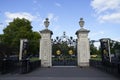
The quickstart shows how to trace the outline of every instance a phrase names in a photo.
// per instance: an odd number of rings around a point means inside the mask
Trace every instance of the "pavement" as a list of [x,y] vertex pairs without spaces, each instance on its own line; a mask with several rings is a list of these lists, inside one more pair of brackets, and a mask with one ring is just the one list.
[[120,80],[120,77],[117,77],[107,73],[103,71],[99,70],[95,68],[89,67],[84,68],[76,67],[53,67],[49,68],[39,68],[27,74],[23,74],[11,73],[3,75],[0,75],[0,80]]

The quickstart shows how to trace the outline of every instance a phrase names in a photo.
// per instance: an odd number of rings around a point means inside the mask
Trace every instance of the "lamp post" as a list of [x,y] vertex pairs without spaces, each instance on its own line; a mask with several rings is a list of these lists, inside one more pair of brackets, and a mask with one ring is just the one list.
[[50,23],[48,18],[46,18],[45,22],[44,20],[44,24],[46,28],[47,30]]
[[79,24],[81,28],[83,28],[85,21],[84,23],[83,18],[80,18]]

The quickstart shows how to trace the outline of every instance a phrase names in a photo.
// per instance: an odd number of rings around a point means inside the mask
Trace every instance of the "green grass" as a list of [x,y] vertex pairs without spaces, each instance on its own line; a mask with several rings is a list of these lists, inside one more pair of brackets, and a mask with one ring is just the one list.
[[97,57],[95,58],[91,58],[91,60],[103,61],[102,60],[102,58],[101,57]]
[[90,60],[93,60],[102,61],[101,55],[97,55],[97,57],[91,57]]
[[31,63],[32,61],[36,61],[40,59],[36,57],[31,57],[33,58],[30,58]]
[[[63,58],[63,60],[77,60],[77,58]],[[61,59],[57,58],[52,58],[52,60],[62,60],[62,57]]]
[[[103,59],[100,57],[94,57],[96,58],[91,58],[91,60],[95,60],[100,61]],[[31,59],[30,57],[30,61],[36,61],[40,59],[36,57],[32,57]],[[65,60],[71,60],[69,59],[75,60],[78,58],[65,58]],[[52,58],[52,60],[60,60],[57,58]]]
[[91,58],[91,60],[103,61],[102,60],[101,58]]

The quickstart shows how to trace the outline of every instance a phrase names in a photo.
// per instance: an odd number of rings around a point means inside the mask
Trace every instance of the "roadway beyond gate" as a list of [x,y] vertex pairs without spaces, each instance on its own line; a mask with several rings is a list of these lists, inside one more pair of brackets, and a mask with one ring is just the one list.
[[105,73],[107,72],[101,72],[103,71],[90,67],[83,68],[75,67],[71,67],[67,66],[69,67],[65,66],[67,67],[58,67],[44,68],[40,68],[30,73],[26,74],[12,74],[0,75],[0,80],[119,80],[119,78],[112,75]]

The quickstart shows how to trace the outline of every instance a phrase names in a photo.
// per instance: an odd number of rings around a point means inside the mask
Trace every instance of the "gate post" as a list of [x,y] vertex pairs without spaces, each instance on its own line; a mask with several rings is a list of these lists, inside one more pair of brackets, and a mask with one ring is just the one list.
[[86,29],[83,28],[84,24],[83,18],[81,18],[79,22],[79,24],[81,28],[82,29],[80,29],[76,32],[77,38],[77,60],[78,66],[83,67],[89,66],[90,52],[90,48],[89,43],[88,34],[90,31]]
[[51,36],[53,34],[51,30],[50,32],[49,28],[48,30],[49,22],[47,17],[46,20],[44,23],[45,27],[47,28],[41,31],[40,32],[41,36],[40,43],[40,47],[39,58],[41,61],[41,67],[51,67],[52,65],[52,49]]

